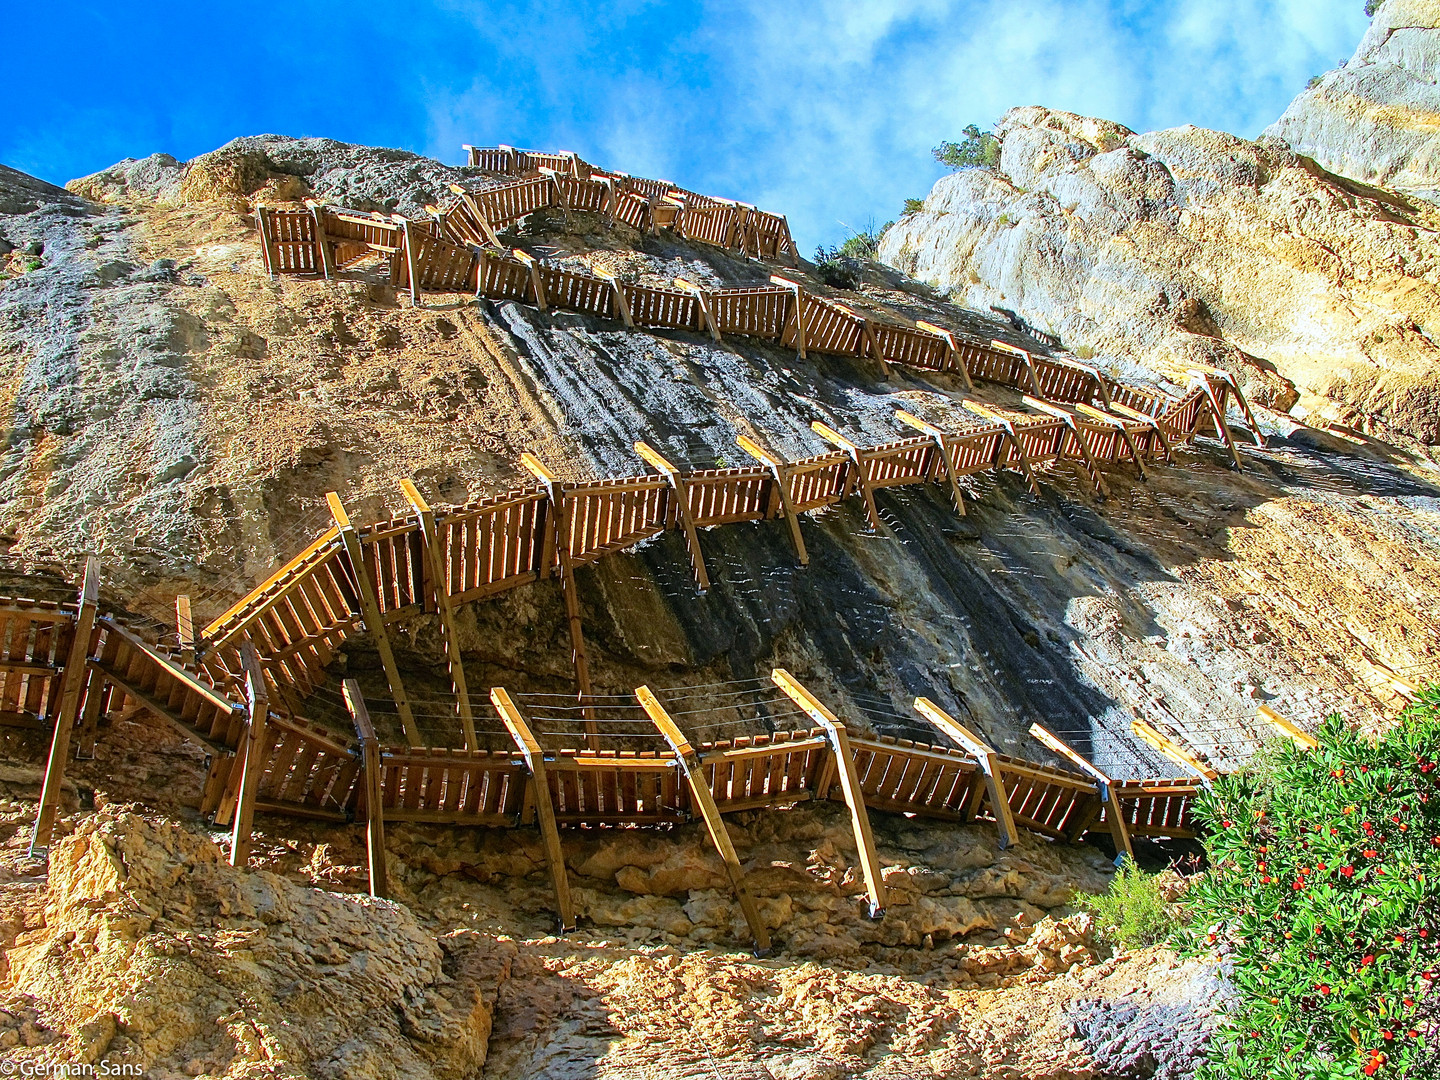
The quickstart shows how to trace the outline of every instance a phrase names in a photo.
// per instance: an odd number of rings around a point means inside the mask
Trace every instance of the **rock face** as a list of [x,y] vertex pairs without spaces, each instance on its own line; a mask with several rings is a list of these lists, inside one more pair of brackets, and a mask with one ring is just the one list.
[[242,211],[250,209],[247,199],[270,202],[312,197],[360,210],[421,216],[427,203],[441,203],[449,185],[467,177],[467,172],[406,151],[348,144],[329,139],[264,135],[236,138],[219,149],[183,163],[161,152],[142,159],[127,159],[103,171],[71,181],[66,187],[73,193],[103,204],[144,202],[173,207],[232,202]]
[[1435,120],[1440,111],[1440,4],[1432,0],[1389,0],[1381,5],[1351,61],[1321,77],[1317,83],[1298,96],[1265,135],[1284,140],[1297,152],[1311,157],[1331,172],[1435,202],[1440,201],[1440,129]]
[[489,937],[462,932],[435,937],[403,906],[300,887],[268,873],[247,873],[230,869],[213,843],[182,829],[122,812],[90,819],[52,851],[44,926],[18,939],[6,955],[10,990],[39,1005],[51,1035],[38,1031],[6,1053],[18,1060],[141,1065],[159,1075],[307,1075],[321,1077],[458,1077],[472,1075],[484,1062],[495,997],[515,950]]
[[970,307],[1005,307],[1116,373],[1138,368],[1175,377],[1196,362],[1221,367],[1238,374],[1253,401],[1284,411],[1302,394],[1343,403],[1345,421],[1369,424],[1428,443],[1440,442],[1440,411],[1434,403],[1436,349],[1430,338],[1440,324],[1440,219],[1430,207],[1333,177],[1276,141],[1248,142],[1222,133],[1187,127],[1141,135],[1113,123],[1037,107],[1009,111],[996,129],[1003,141],[999,169],[959,171],[939,180],[920,210],[888,229],[879,248],[882,261],[944,289]]

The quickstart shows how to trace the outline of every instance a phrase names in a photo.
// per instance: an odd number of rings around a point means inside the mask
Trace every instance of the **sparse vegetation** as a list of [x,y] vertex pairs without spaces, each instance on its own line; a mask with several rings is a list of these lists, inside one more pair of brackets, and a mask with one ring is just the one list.
[[1440,877],[1440,689],[1431,687],[1384,737],[1371,742],[1334,716],[1318,732],[1319,748],[1308,752],[1286,743],[1263,755],[1257,767],[1220,779],[1200,801],[1196,812],[1208,831],[1209,869],[1187,893],[1194,951],[1226,955],[1237,1002],[1218,1028],[1205,1075],[1215,1080],[1436,1076],[1440,1068],[1440,910],[1435,883]]
[[1161,943],[1170,938],[1180,925],[1175,908],[1166,901],[1162,893],[1160,876],[1147,873],[1127,858],[1111,883],[1110,890],[1104,894],[1081,898],[1076,905],[1093,913],[1101,936],[1112,943],[1132,950]]
[[40,259],[31,258],[25,261],[24,266],[25,273],[36,271],[42,268],[44,264]]
[[814,257],[817,273],[824,282],[832,287],[853,290],[859,282],[860,263],[856,258],[845,253],[841,247],[833,247],[827,248],[823,245],[818,245],[815,251]]
[[1096,352],[1093,347],[1086,345],[1082,345],[1074,348],[1074,355],[1079,359],[1087,361],[1094,358]]
[[994,134],[980,131],[977,125],[971,124],[964,129],[965,138],[959,142],[943,141],[931,151],[937,161],[953,170],[968,168],[997,168],[1000,155],[1000,141]]
[[1373,17],[1378,11],[1383,4],[1385,0],[1366,0],[1364,8],[1364,12],[1367,17]]
[[1308,80],[1306,85],[1307,89],[1313,89],[1321,83],[1323,76],[1319,75],[1315,75]]
[[1001,213],[996,219],[996,224],[1003,227],[1014,223],[1014,219],[1007,213]]
[[876,256],[881,237],[885,231],[893,225],[893,220],[877,228],[872,221],[871,225],[866,230],[852,234],[837,248],[839,255],[855,259],[872,259]]
[[907,216],[916,213],[921,212],[924,208],[925,199],[921,198],[906,198],[904,204],[902,214]]

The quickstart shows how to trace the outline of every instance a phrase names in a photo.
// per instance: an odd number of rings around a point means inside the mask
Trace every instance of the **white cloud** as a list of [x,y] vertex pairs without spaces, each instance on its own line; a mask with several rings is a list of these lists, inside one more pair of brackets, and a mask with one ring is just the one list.
[[779,4],[771,0],[709,0],[697,8],[637,3],[508,11],[457,4],[502,62],[464,91],[428,95],[433,142],[453,160],[445,141],[530,141],[579,151],[610,167],[650,175],[787,213],[802,245],[843,238],[842,220],[855,227],[893,215],[905,197],[924,195],[939,172],[928,150],[972,122],[988,125],[1013,105],[1040,104],[1105,117],[1138,129],[1193,123],[1252,137],[1277,117],[1306,80],[1351,52],[1365,26],[1360,0],[1181,0],[1162,6],[1139,0],[883,0],[822,4]]

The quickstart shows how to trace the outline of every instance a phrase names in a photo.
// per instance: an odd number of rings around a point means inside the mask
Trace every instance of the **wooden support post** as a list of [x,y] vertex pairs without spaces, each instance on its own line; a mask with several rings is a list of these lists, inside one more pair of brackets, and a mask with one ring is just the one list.
[[60,706],[55,718],[49,755],[30,847],[32,858],[49,847],[64,785],[65,768],[69,758],[72,733],[77,719],[82,691],[89,684],[89,693],[99,697],[101,679],[92,676],[87,662],[94,625],[98,610],[99,564],[92,556],[86,561],[70,648],[65,658],[61,681]]
[[1138,719],[1131,722],[1132,733],[1177,764],[1199,775],[1209,782],[1218,778],[1218,773],[1203,762],[1192,753],[1144,721]]
[[946,433],[904,410],[897,410],[896,417],[902,423],[930,436],[935,443],[943,471],[949,482],[953,503],[959,515],[964,516],[966,512],[963,495],[946,442]]
[[626,328],[633,328],[635,324],[622,285],[616,277],[602,270],[597,269],[593,273],[610,283],[613,290],[613,297],[614,307]]
[[576,919],[546,771],[544,754],[525,719],[504,687],[491,688],[491,701],[505,726],[521,752],[531,776],[532,797],[555,893],[561,932],[575,929]]
[[1119,403],[1112,403],[1109,410],[1123,418],[1127,418],[1146,424],[1156,436],[1162,447],[1167,463],[1173,464],[1174,458],[1171,444],[1162,425],[1157,418]]
[[1133,438],[1124,420],[1109,412],[1103,411],[1083,403],[1076,403],[1075,408],[1080,413],[1114,428],[1124,444],[1142,480],[1148,479],[1148,474]]
[[643,441],[637,441],[634,445],[634,450],[640,457],[667,477],[677,502],[679,515],[685,535],[699,591],[704,594],[709,588],[710,584],[688,499],[688,494],[682,473],[658,452]]
[[843,450],[849,455],[855,467],[856,481],[861,490],[872,532],[883,532],[883,525],[878,515],[878,511],[867,475],[865,460],[858,446],[823,423],[816,421],[811,424],[812,429],[823,439]]
[[778,668],[772,670],[772,681],[788,696],[828,732],[836,760],[838,776],[846,802],[851,812],[853,829],[869,896],[871,918],[880,918],[885,906],[885,892],[882,873],[861,786],[848,741],[848,734],[843,724],[786,670]]
[[651,690],[645,685],[635,690],[637,699],[676,756],[677,765],[686,778],[694,805],[698,807],[721,858],[754,940],[757,954],[767,954],[771,947],[771,940],[754,900],[744,882],[744,872],[713,795],[697,753]]
[[547,310],[547,299],[543,281],[537,260],[527,253],[519,249],[512,249],[512,255],[518,260],[527,266],[529,270],[532,288],[538,308],[543,312]]
[[1011,345],[997,339],[992,339],[991,344],[992,348],[1018,356],[1022,358],[1027,372],[1033,394],[1037,397],[1043,397],[1042,392],[1038,381],[1038,377],[1031,354],[1026,350]]
[[238,758],[231,768],[241,770],[233,821],[230,865],[237,867],[245,867],[252,842],[253,820],[259,783],[267,765],[265,750],[269,706],[267,685],[253,644],[247,639],[241,644],[241,659],[246,673],[246,696],[248,716]]
[[720,342],[722,338],[714,320],[707,293],[696,284],[684,278],[676,277],[675,285],[695,296],[701,312],[703,325],[708,331],[715,342]]
[[188,595],[178,594],[176,599],[177,638],[180,652],[179,658],[182,665],[188,668],[193,668],[196,661],[196,647],[191,600]]
[[1277,729],[1281,734],[1290,739],[1303,750],[1315,750],[1318,746],[1318,741],[1273,710],[1268,706],[1263,704],[1257,707],[1257,718],[1265,721]]
[[[1258,422],[1236,378],[1229,372],[1219,368],[1205,367],[1186,371],[1189,376],[1204,379],[1208,384],[1212,378],[1225,386],[1227,392],[1234,394],[1237,403],[1246,419],[1246,430],[1256,445],[1262,447],[1266,445],[1260,433]],[[1222,409],[1224,405],[1223,396],[1216,394]]]
[[317,245],[324,276],[328,280],[335,276],[336,268],[334,264],[334,256],[328,241],[328,236],[324,222],[324,209],[322,204],[314,200],[306,200],[305,204],[312,214]]
[[1096,367],[1073,360],[1065,360],[1068,366],[1087,372],[1094,379],[1096,390],[1096,395],[1100,400],[1102,407],[1108,410],[1111,406],[1111,400],[1108,381],[1105,377]]
[[737,437],[737,444],[748,454],[769,467],[774,477],[783,512],[787,522],[798,561],[802,567],[808,566],[808,555],[801,532],[798,515],[795,510],[790,494],[789,475],[783,463],[746,436],[741,435]]
[[1111,494],[1102,472],[1073,416],[1070,412],[1044,400],[1025,395],[1021,399],[1026,405],[1059,419],[1067,426],[1080,450],[1086,468],[1098,493],[1107,498]]
[[[1116,864],[1121,863],[1125,858],[1134,859],[1133,848],[1123,809],[1113,790],[1113,779],[1040,724],[1032,724],[1029,730],[1031,735],[1048,748],[1070,761],[1095,780],[1099,799],[1103,806],[1107,824],[1116,848]],[[1072,839],[1080,838],[1076,834]]]
[[439,540],[433,511],[410,479],[401,479],[401,488],[419,517],[422,540],[434,590],[437,610],[440,617],[445,638],[447,662],[457,699],[457,709],[467,749],[479,749],[470,697],[462,660],[452,602],[449,592],[449,574]]
[[267,274],[273,278],[277,276],[277,270],[273,260],[273,251],[274,241],[265,204],[257,203],[255,207],[255,214],[257,227],[262,243],[262,254]]
[[1019,843],[1019,835],[1014,820],[999,760],[994,750],[978,737],[925,697],[917,697],[914,703],[915,710],[960,747],[973,756],[984,773],[991,806],[1000,836],[999,846],[1002,850]]
[[326,497],[339,537],[350,561],[355,578],[356,590],[365,624],[375,641],[407,740],[411,746],[423,746],[423,740],[415,722],[379,606],[374,577],[364,560],[363,547],[337,493],[331,490]]
[[359,743],[362,766],[362,791],[367,839],[367,854],[371,897],[385,897],[389,891],[384,836],[384,798],[381,750],[358,683],[355,679],[345,679],[342,684],[344,700],[351,715]]
[[83,693],[83,705],[76,740],[76,759],[93,760],[97,738],[99,718],[103,712],[108,712],[109,704],[113,691],[110,683],[92,668]]
[[875,334],[873,321],[865,315],[856,311],[848,305],[836,302],[834,306],[860,323],[864,342],[868,346],[871,356],[879,362],[887,381],[893,377],[893,371],[888,361],[882,354]]
[[504,250],[504,246],[500,242],[498,237],[482,208],[472,193],[457,185],[451,183],[449,190],[460,198],[468,208],[480,227],[486,242],[498,249]]
[[1225,419],[1225,412],[1212,383],[1209,378],[1201,376],[1200,382],[1205,394],[1205,398],[1219,434],[1227,445],[1237,471],[1243,472],[1243,463],[1238,451],[1238,447]]
[[796,346],[799,359],[806,360],[806,347],[803,302],[806,292],[800,284],[789,279],[772,275],[770,279],[771,283],[782,286],[791,290],[793,297],[793,316],[796,327]]
[[392,219],[401,227],[403,239],[405,264],[409,281],[409,290],[413,308],[421,308],[419,270],[420,262],[417,256],[412,228],[409,219],[399,215],[393,215]]
[[1040,490],[1033,467],[1016,434],[1013,424],[1008,418],[978,402],[967,399],[961,402],[962,406],[968,410],[1000,424],[1004,428],[1006,435],[1014,449],[1018,461],[1032,493],[1039,497]]
[[952,370],[958,370],[961,375],[967,391],[973,392],[973,383],[966,364],[952,332],[936,325],[922,320],[916,323],[917,328],[925,332],[940,336],[947,346],[947,362]]
[[599,750],[598,728],[592,698],[592,689],[583,632],[583,625],[570,549],[569,510],[563,487],[556,476],[531,453],[523,453],[521,463],[542,481],[547,490],[555,533],[554,550],[560,568],[562,589],[572,647],[572,661],[576,676],[577,688],[586,726],[588,747],[593,750]]

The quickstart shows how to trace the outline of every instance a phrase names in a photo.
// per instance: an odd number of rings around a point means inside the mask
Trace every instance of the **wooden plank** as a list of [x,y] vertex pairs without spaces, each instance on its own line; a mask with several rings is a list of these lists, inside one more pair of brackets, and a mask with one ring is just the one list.
[[677,277],[674,282],[676,286],[694,294],[700,309],[704,325],[708,330],[714,341],[718,343],[722,340],[721,335],[712,313],[707,292],[698,285],[684,278]]
[[896,417],[900,422],[930,436],[936,445],[942,466],[950,486],[953,504],[960,516],[965,516],[966,512],[963,495],[949,450],[946,443],[946,433],[904,410],[897,410]]
[[602,269],[594,268],[593,272],[599,277],[609,282],[613,291],[614,308],[619,314],[625,328],[634,328],[635,324],[624,290],[615,276]]
[[950,366],[960,372],[967,391],[973,393],[974,387],[968,368],[959,349],[952,332],[926,321],[917,321],[916,325],[917,329],[936,335],[944,341],[947,347],[947,355]]
[[247,711],[246,735],[240,746],[239,759],[233,767],[242,769],[233,823],[230,864],[236,867],[246,866],[251,845],[254,814],[259,782],[266,769],[265,752],[269,704],[265,679],[253,643],[247,640],[241,644],[241,659],[245,670]]
[[1145,424],[1155,435],[1163,450],[1167,463],[1173,463],[1174,459],[1172,445],[1162,425],[1157,418],[1134,409],[1120,402],[1113,401],[1108,409],[1118,415]]
[[1097,421],[1113,427],[1118,433],[1132,459],[1142,480],[1148,479],[1148,475],[1131,432],[1123,419],[1109,412],[1103,411],[1082,402],[1074,405],[1077,411]]
[[826,730],[829,735],[843,794],[851,813],[853,829],[867,886],[871,918],[880,918],[885,905],[885,893],[879,860],[859,778],[851,751],[846,730],[839,720],[786,670],[777,668],[772,670],[772,681],[789,697]]
[[744,882],[744,872],[706,779],[704,767],[698,759],[696,752],[648,686],[641,686],[635,690],[637,699],[674,753],[677,765],[685,776],[694,805],[699,808],[714,843],[725,865],[728,877],[752,933],[758,955],[768,953],[771,947],[770,935]]
[[196,647],[191,599],[188,595],[181,594],[176,597],[177,636],[179,644],[181,662],[188,668],[193,668],[196,658]]
[[468,750],[479,749],[468,687],[463,666],[444,556],[438,537],[433,511],[410,479],[401,479],[400,486],[419,517],[425,559],[429,568],[429,576],[444,633],[447,662],[457,699],[457,710]]
[[792,317],[796,327],[796,346],[799,359],[806,360],[806,343],[805,336],[803,303],[805,292],[802,286],[798,283],[782,277],[772,275],[770,279],[771,283],[787,288],[792,291],[793,305]]
[[884,531],[874,499],[872,487],[867,477],[865,465],[861,449],[855,444],[828,426],[818,421],[813,421],[811,427],[821,438],[843,450],[849,455],[855,467],[855,480],[861,490],[871,531],[878,533]]
[[324,209],[322,204],[314,200],[306,199],[305,204],[310,210],[314,220],[316,243],[320,257],[324,277],[328,280],[335,277],[334,254],[330,247],[324,220]]
[[1042,393],[1034,363],[1033,358],[1029,352],[996,339],[990,342],[991,348],[1014,355],[1022,357],[1028,376],[1033,394],[1037,397],[1041,397]]
[[999,846],[1002,850],[1019,843],[1019,837],[1011,810],[1010,799],[1000,764],[993,749],[926,697],[917,697],[913,705],[917,712],[974,757],[984,774],[992,809],[1000,836]]
[[674,492],[692,563],[692,567],[701,593],[708,591],[710,585],[690,505],[683,475],[657,451],[641,440],[633,444],[634,450],[640,457],[667,477]]
[[1085,440],[1084,435],[1070,412],[1042,399],[1025,395],[1021,398],[1024,404],[1061,420],[1070,432],[1080,451],[1097,492],[1106,498],[1111,494],[1099,465]]
[[586,724],[588,746],[593,750],[599,750],[598,728],[591,698],[592,690],[584,641],[582,620],[571,557],[570,514],[558,477],[529,452],[522,454],[521,461],[545,486],[549,496],[549,519],[553,522],[554,538],[553,553],[560,566],[562,590],[572,647],[572,660]]
[[388,892],[388,877],[385,852],[384,829],[384,795],[382,777],[382,754],[358,682],[347,678],[342,685],[344,699],[351,716],[359,742],[363,773],[360,801],[363,805],[366,829],[370,895],[383,898]]
[[374,580],[364,561],[362,545],[337,493],[331,490],[326,497],[341,542],[350,560],[363,618],[375,641],[408,743],[413,746],[420,746],[423,742],[414,719],[380,610]]
[[538,261],[527,253],[519,249],[512,249],[512,255],[529,269],[531,283],[535,296],[535,302],[542,312],[547,311],[547,297]]
[[[1017,436],[1012,422],[1005,416],[976,401],[968,399],[961,402],[962,406],[969,411],[974,412],[1001,425],[1010,441],[1032,493],[1039,496],[1040,490],[1031,462],[1025,453],[1022,445]],[[1001,459],[997,456],[997,462]]]
[[1267,705],[1263,704],[1257,707],[1257,717],[1269,723],[1303,750],[1315,750],[1318,746],[1318,741],[1273,710]]
[[521,753],[531,776],[532,796],[555,892],[562,933],[575,928],[575,914],[548,781],[543,752],[522,714],[505,688],[496,687],[491,690],[491,701]]
[[1243,463],[1238,451],[1238,447],[1225,419],[1225,412],[1213,385],[1209,378],[1201,376],[1199,381],[1205,395],[1205,399],[1219,433],[1230,451],[1236,471],[1243,472]]
[[56,717],[42,790],[30,846],[31,857],[49,848],[63,788],[65,768],[69,757],[72,733],[78,714],[82,689],[89,683],[95,687],[89,692],[98,693],[98,681],[90,678],[86,661],[98,608],[99,562],[92,557],[87,559],[79,597],[79,603],[69,650],[64,663],[59,711]]
[[1218,779],[1218,773],[1185,748],[1144,721],[1139,719],[1132,721],[1131,730],[1138,737],[1173,761],[1185,768],[1211,781]]
[[749,455],[769,467],[775,479],[778,494],[798,561],[802,567],[808,566],[808,555],[801,532],[798,515],[795,510],[789,489],[789,477],[783,462],[766,451],[748,437],[739,435],[736,443]]

